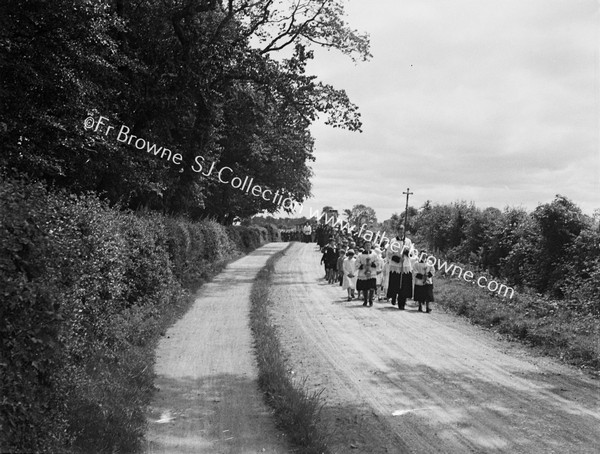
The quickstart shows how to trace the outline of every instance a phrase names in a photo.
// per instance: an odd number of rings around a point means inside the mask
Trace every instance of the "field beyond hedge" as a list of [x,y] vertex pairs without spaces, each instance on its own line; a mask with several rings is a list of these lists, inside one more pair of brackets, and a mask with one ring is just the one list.
[[132,452],[138,449],[145,431],[145,409],[153,391],[153,351],[156,340],[169,324],[189,306],[193,292],[231,260],[267,242],[280,240],[275,227],[224,227],[212,221],[197,222],[154,214],[137,214],[110,207],[93,195],[76,196],[65,192],[49,190],[41,183],[15,179],[0,178],[0,335],[0,385],[3,393],[0,408],[0,452],[46,452],[51,453]]

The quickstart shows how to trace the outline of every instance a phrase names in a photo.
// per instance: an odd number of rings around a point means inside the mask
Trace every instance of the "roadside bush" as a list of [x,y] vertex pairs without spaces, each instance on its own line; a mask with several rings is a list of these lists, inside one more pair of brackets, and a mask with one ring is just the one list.
[[[64,415],[66,411],[64,402],[59,396],[65,392],[62,382],[56,379],[58,370],[64,361],[64,351],[60,348],[59,337],[62,321],[60,301],[56,296],[59,292],[61,277],[55,274],[48,280],[45,275],[53,268],[52,257],[62,247],[51,242],[46,225],[51,224],[62,230],[59,215],[47,207],[44,188],[38,184],[29,185],[16,181],[7,181],[0,184],[0,289],[0,387],[2,394],[0,405],[0,452],[60,452],[71,440]],[[75,255],[67,243],[63,249],[64,261],[68,263]]]
[[[184,311],[191,301],[188,292],[215,273],[230,259],[265,242],[260,229],[248,228],[229,236],[231,231],[212,221],[193,222],[152,214],[138,215],[112,208],[92,195],[75,195],[47,190],[41,183],[0,177],[0,372],[2,399],[0,406],[0,452],[132,452],[139,448],[145,429],[145,410],[153,391],[153,347],[155,341],[168,324]],[[247,243],[245,250],[236,246],[236,240],[243,242]]]
[[266,229],[267,233],[267,240],[270,242],[280,242],[281,240],[281,234],[279,229],[273,224],[267,224],[263,227]]
[[2,281],[7,290],[2,296],[2,383],[5,397],[1,407],[3,426],[2,450],[30,452],[62,452],[68,447],[85,452],[131,451],[136,448],[143,433],[144,420],[143,405],[152,386],[151,368],[152,356],[142,350],[150,343],[165,308],[183,301],[186,295],[172,273],[161,225],[110,208],[93,196],[76,196],[49,192],[40,184],[14,180],[2,182],[2,211],[11,215],[2,217]]
[[173,272],[185,288],[193,291],[222,268],[225,263],[232,258],[240,255],[243,248],[239,247],[236,238],[230,236],[230,231],[214,221],[206,220],[199,222],[192,222],[184,218],[164,218],[163,221],[165,226],[168,248],[173,266]]
[[281,241],[279,230],[274,226],[267,230],[267,228],[255,225],[251,225],[249,226],[229,226],[227,229],[230,237],[241,251],[248,252],[255,249],[265,243],[270,242]]
[[572,306],[566,301],[553,299],[530,292],[521,291],[512,298],[504,298],[452,277],[441,277],[436,280],[435,290],[436,300],[439,305],[459,315],[465,316],[474,323],[523,341],[539,349],[544,353],[562,359],[571,364],[596,373],[600,372],[600,346],[597,341],[598,332],[600,324],[600,317],[588,311],[582,311],[580,301],[575,301]]

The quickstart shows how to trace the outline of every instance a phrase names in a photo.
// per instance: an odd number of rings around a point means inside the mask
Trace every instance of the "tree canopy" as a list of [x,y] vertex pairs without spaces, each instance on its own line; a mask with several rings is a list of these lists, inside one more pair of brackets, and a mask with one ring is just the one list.
[[[342,0],[298,0],[294,1],[208,0],[96,0],[76,1],[6,0],[0,8],[0,64],[2,69],[0,114],[1,164],[4,171],[24,172],[78,192],[92,190],[132,208],[141,206],[172,213],[185,213],[195,217],[214,217],[228,224],[235,216],[248,217],[263,210],[274,212],[281,208],[275,201],[253,196],[192,170],[195,157],[200,156],[218,168],[231,167],[237,176],[253,178],[255,183],[300,203],[310,195],[314,141],[307,128],[320,117],[330,126],[361,131],[360,113],[344,91],[318,81],[316,76],[305,73],[316,46],[337,50],[358,61],[370,58],[368,37],[347,26]],[[183,156],[180,167],[120,141],[103,129],[85,130],[82,123],[87,116],[107,118],[106,123],[116,129],[126,124],[134,136],[160,145]]]
[[374,209],[368,206],[362,204],[358,204],[353,206],[351,210],[345,210],[348,220],[351,225],[355,225],[359,227],[365,222],[369,227],[375,225],[377,222],[376,214]]

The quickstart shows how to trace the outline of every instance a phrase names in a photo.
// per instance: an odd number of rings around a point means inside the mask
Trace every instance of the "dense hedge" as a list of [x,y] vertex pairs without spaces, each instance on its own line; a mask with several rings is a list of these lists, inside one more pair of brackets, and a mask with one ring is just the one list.
[[138,448],[145,429],[145,407],[151,398],[154,341],[167,324],[189,304],[189,292],[220,269],[227,261],[268,241],[277,240],[277,234],[264,228],[248,227],[225,228],[213,221],[193,222],[151,214],[140,215],[111,208],[92,195],[79,196],[47,190],[41,183],[2,178],[0,184],[0,384],[2,391],[0,406],[0,452],[132,452]]
[[[445,256],[449,261],[467,263],[470,269],[482,270],[511,286],[520,293],[530,290],[568,303],[579,312],[600,315],[600,303],[597,296],[600,289],[600,210],[596,210],[592,217],[586,214],[573,202],[563,195],[557,195],[552,202],[539,205],[534,211],[529,213],[522,208],[507,208],[503,211],[490,207],[483,210],[464,202],[443,205],[427,203],[410,218],[409,224],[414,242],[436,252],[436,256]],[[401,217],[395,214],[395,223],[401,222]]]

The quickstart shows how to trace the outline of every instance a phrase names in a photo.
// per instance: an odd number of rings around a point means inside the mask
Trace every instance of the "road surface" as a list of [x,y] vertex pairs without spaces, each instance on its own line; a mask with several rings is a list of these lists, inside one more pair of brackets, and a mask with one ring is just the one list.
[[388,303],[376,303],[370,308],[356,301],[347,302],[342,287],[326,284],[316,245],[295,243],[277,263],[274,285],[272,289],[273,314],[295,375],[308,378],[309,389],[324,389],[324,420],[334,432],[330,443],[335,453],[558,453],[600,453],[600,419],[598,382],[573,369],[546,358],[536,357],[518,344],[508,342],[461,319],[435,309],[431,314],[419,313],[411,306],[404,312]]
[[245,257],[231,264],[211,282],[202,287],[192,308],[173,326],[168,330],[158,345],[155,369],[157,392],[149,413],[146,453],[241,454],[268,453],[277,454],[289,452],[286,440],[275,428],[271,413],[263,402],[257,383],[257,372],[248,320],[250,304],[249,297],[254,278],[270,256],[285,247],[288,243],[272,243],[262,247]]
[[[443,312],[434,305],[432,314],[419,313],[410,304],[405,312],[381,301],[369,309],[357,301],[347,302],[341,287],[325,284],[319,253],[314,244],[294,243],[277,264],[270,298],[274,301],[271,311],[295,378],[307,377],[309,390],[324,390],[323,426],[332,431],[330,443],[333,453],[514,453],[567,454],[600,452],[600,418],[598,381],[553,360],[535,356],[525,348]],[[156,370],[159,390],[150,413],[147,453],[278,453],[293,452],[279,433],[257,387],[251,336],[248,326],[249,297],[252,281],[269,256],[285,247],[286,243],[273,243],[234,263],[202,289],[192,309],[166,333],[158,348]]]

